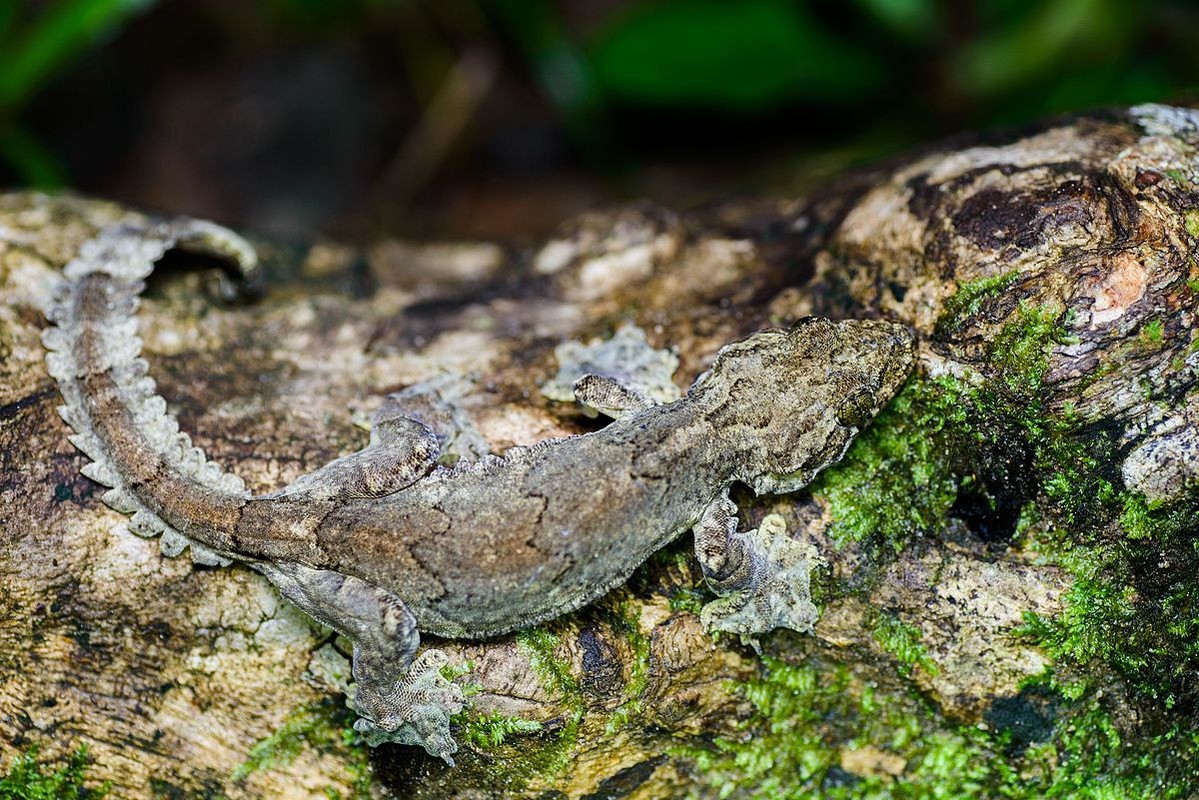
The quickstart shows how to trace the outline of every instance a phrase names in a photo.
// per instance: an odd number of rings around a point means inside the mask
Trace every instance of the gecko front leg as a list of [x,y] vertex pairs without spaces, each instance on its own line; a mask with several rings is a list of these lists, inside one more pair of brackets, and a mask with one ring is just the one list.
[[617,419],[637,413],[660,404],[640,387],[627,382],[623,382],[609,376],[587,373],[574,381],[572,388],[577,401],[585,407],[613,419]]
[[354,724],[372,746],[389,741],[421,747],[453,766],[452,754],[458,749],[449,731],[450,717],[464,707],[463,689],[440,673],[447,660],[443,652],[429,648],[414,658],[420,642],[415,620],[399,596],[355,577],[290,562],[262,562],[254,564],[287,598],[317,620],[350,639],[353,644],[352,673],[355,683],[351,704],[361,717]]
[[704,606],[700,619],[708,631],[725,631],[750,639],[780,626],[804,633],[810,631],[819,615],[809,595],[809,555],[805,547],[787,537],[782,519],[776,515],[769,515],[757,529],[739,533],[736,507],[725,491],[711,503],[694,529],[696,554],[708,583],[720,597]]

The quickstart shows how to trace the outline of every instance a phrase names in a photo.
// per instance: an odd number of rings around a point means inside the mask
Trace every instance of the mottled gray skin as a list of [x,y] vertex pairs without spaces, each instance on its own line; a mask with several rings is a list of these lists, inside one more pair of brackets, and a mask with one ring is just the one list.
[[374,418],[371,444],[270,495],[251,497],[235,477],[221,472],[180,434],[146,375],[133,320],[141,284],[159,255],[176,245],[228,257],[246,276],[256,269],[252,250],[236,236],[215,226],[186,220],[104,231],[65,270],[67,282],[49,318],[47,363],[66,400],[61,413],[77,432],[71,439],[94,460],[84,473],[110,487],[104,500],[133,516],[135,531],[162,534],[164,551],[176,553],[187,543],[198,561],[243,560],[266,575],[291,601],[353,641],[357,726],[370,740],[415,743],[453,763],[448,717],[463,706],[461,690],[439,673],[445,657],[429,649],[416,658],[420,630],[448,637],[485,637],[513,631],[579,608],[620,584],[656,550],[691,528],[704,575],[720,597],[703,610],[707,628],[751,636],[781,626],[808,631],[816,618],[808,594],[802,551],[780,531],[741,531],[727,490],[738,481],[763,494],[795,491],[840,457],[854,436],[889,400],[912,367],[912,341],[904,328],[885,322],[803,319],[789,330],[762,331],[725,347],[681,400],[659,406],[642,391],[599,375],[581,376],[574,389],[581,402],[617,418],[600,432],[545,441],[451,468],[437,466],[439,437],[399,395],[390,396]]

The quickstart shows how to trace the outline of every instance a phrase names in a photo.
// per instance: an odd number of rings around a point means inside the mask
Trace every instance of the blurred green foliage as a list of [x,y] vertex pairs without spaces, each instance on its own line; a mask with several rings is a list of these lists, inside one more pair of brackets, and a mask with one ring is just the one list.
[[[1158,98],[1195,85],[1199,64],[1192,46],[1199,28],[1199,10],[1192,3],[1124,0],[981,0],[943,4],[928,0],[857,0],[843,6],[792,0],[660,0],[633,4],[590,43],[589,51],[604,90],[615,97],[661,103],[696,103],[715,108],[759,109],[810,97],[850,104],[873,98],[916,96],[941,92],[980,104],[997,99],[1016,113],[1033,113],[1076,104]],[[917,83],[922,72],[928,85]]]
[[671,0],[637,8],[596,41],[590,50],[596,73],[608,93],[648,103],[687,103],[751,110],[803,98],[846,100],[876,92],[885,84],[884,65],[874,53],[826,29],[803,5],[785,0],[742,0],[733,4],[717,0]]
[[[919,139],[963,128],[1023,121],[1044,114],[1097,105],[1181,98],[1199,84],[1199,4],[1168,0],[853,0],[843,3],[796,0],[647,0],[627,3],[586,36],[573,40],[560,32],[524,51],[567,121],[576,113],[594,119],[598,111],[634,107],[701,111],[712,117],[794,114],[840,138],[848,129],[876,150],[897,150]],[[483,0],[519,42],[529,19],[541,30],[562,31],[560,5],[544,0]],[[568,71],[576,106],[555,89]]]
[[[1108,103],[1185,99],[1199,83],[1199,4],[1185,0],[631,0],[598,4],[585,0],[272,0],[224,8],[225,17],[244,15],[251,23],[227,23],[234,29],[276,29],[282,42],[290,36],[370,39],[385,31],[400,54],[429,50],[419,44],[435,36],[446,53],[480,43],[508,54],[507,78],[522,71],[537,84],[566,134],[590,164],[601,167],[636,158],[650,127],[676,126],[664,141],[681,141],[701,153],[736,150],[738,143],[722,140],[720,131],[734,129],[752,152],[754,131],[811,152],[840,148],[867,157],[960,129],[1018,122],[1049,113]],[[154,0],[0,0],[0,158],[28,185],[53,185],[67,179],[59,159],[30,128],[25,113],[37,93],[94,47],[121,47],[120,29]],[[411,58],[396,79],[417,88],[429,82]],[[200,14],[203,2],[173,7]]]
[[61,0],[41,6],[21,0],[0,0],[0,156],[13,166],[27,183],[34,186],[54,186],[63,182],[58,159],[20,123],[20,111],[33,95],[77,55],[107,35],[113,34],[127,18],[151,5],[154,0]]

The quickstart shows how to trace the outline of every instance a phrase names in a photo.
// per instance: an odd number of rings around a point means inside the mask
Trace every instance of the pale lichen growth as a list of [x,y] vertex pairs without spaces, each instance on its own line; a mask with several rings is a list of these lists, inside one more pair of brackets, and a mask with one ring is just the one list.
[[542,393],[549,399],[561,402],[572,402],[576,399],[573,387],[576,380],[584,375],[595,374],[636,386],[651,398],[660,402],[672,402],[680,397],[680,389],[671,379],[679,364],[679,359],[673,350],[655,348],[650,345],[643,330],[629,322],[620,327],[609,340],[594,339],[585,344],[577,341],[564,342],[555,349],[555,355],[560,365],[557,374],[542,386]]
[[1147,135],[1154,136],[1191,138],[1199,137],[1199,109],[1153,103],[1146,103],[1129,108],[1129,113],[1145,131]]

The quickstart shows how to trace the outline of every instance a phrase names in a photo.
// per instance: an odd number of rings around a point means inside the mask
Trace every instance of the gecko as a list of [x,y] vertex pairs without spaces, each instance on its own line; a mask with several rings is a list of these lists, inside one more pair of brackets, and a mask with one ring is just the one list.
[[817,615],[808,595],[806,550],[773,525],[743,532],[729,490],[740,483],[758,494],[795,493],[842,456],[855,435],[889,402],[913,366],[913,338],[903,326],[880,320],[801,319],[789,328],[761,330],[724,346],[681,399],[659,403],[636,386],[599,374],[581,375],[573,384],[578,401],[613,418],[597,431],[547,440],[448,466],[437,463],[446,436],[436,417],[408,406],[403,393],[388,395],[373,417],[369,444],[270,493],[252,496],[241,479],[210,462],[170,416],[140,353],[136,314],[144,282],[162,255],[175,248],[221,259],[237,287],[261,280],[255,250],[243,238],[213,223],[189,219],[152,219],[111,225],[84,244],[64,269],[62,281],[46,311],[46,363],[64,398],[58,411],[74,432],[70,439],[90,460],[81,472],[106,487],[104,502],[131,517],[134,532],[160,536],[163,552],[174,556],[190,545],[193,559],[204,564],[244,562],[264,575],[289,601],[352,642],[350,702],[358,715],[355,727],[371,745],[387,741],[417,745],[453,764],[450,717],[465,707],[462,688],[444,674],[447,657],[435,648],[418,652],[421,631],[441,637],[483,639],[519,630],[578,609],[620,585],[654,552],[689,530],[703,577],[717,596],[700,613],[705,629],[751,637],[781,627],[810,631]]

